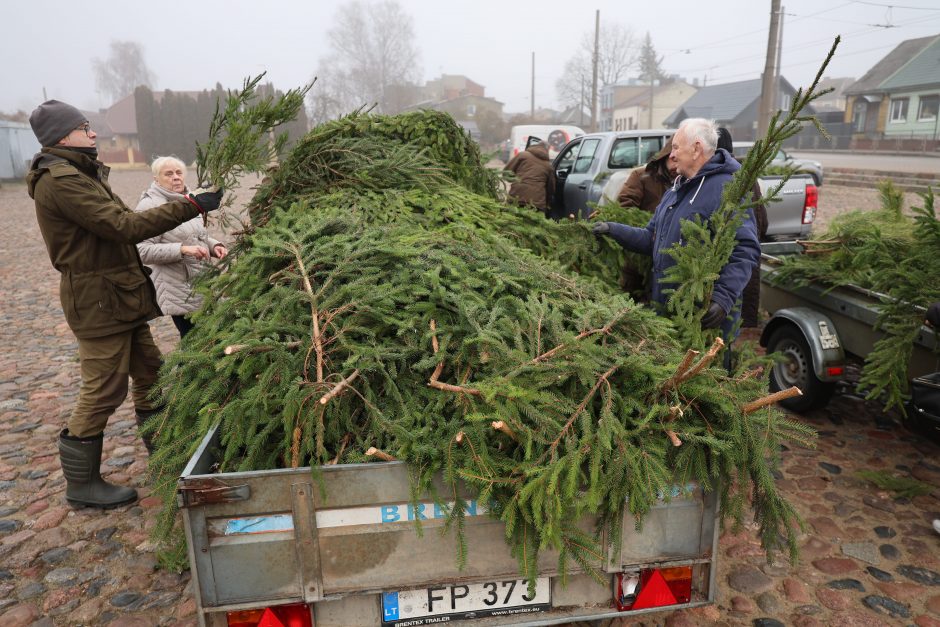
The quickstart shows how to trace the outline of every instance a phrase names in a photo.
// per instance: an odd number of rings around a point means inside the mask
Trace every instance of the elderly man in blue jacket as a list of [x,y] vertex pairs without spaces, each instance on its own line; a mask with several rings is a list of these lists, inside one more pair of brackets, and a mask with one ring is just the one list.
[[[667,298],[663,291],[670,286],[662,281],[665,271],[675,264],[674,258],[664,251],[681,241],[681,222],[699,216],[705,223],[720,206],[723,189],[741,165],[725,150],[717,148],[718,134],[715,122],[701,118],[690,118],[682,122],[673,137],[670,158],[678,173],[672,187],[666,191],[645,229],[612,222],[599,222],[592,228],[595,235],[608,235],[628,250],[653,256],[652,301],[665,305]],[[736,246],[714,285],[711,300],[702,319],[703,328],[720,328],[727,342],[734,339],[741,295],[760,256],[759,240],[753,214],[749,211],[736,233]]]

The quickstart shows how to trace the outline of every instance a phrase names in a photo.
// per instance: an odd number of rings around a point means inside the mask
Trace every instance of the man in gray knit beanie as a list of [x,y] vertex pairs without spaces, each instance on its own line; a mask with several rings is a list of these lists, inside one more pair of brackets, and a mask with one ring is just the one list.
[[31,127],[43,147],[34,157],[27,177],[28,192],[35,202],[37,219],[51,262],[60,275],[60,299],[66,319],[77,340],[81,373],[81,385],[75,407],[59,437],[59,454],[66,485],[65,497],[72,505],[108,508],[133,502],[137,497],[136,489],[110,484],[100,474],[103,434],[107,421],[127,396],[129,383],[139,423],[161,411],[149,396],[161,363],[161,354],[152,337],[148,321],[160,314],[152,284],[134,244],[172,229],[180,224],[219,207],[223,193],[220,188],[195,190],[188,196],[142,212],[132,212],[112,190],[108,182],[109,168],[97,159],[96,136],[85,116],[75,107],[52,99],[37,107],[30,116]]
[[88,121],[85,115],[79,110],[73,106],[56,100],[48,100],[37,107],[30,116],[29,120],[33,131],[42,146],[47,147],[54,146],[76,129]]

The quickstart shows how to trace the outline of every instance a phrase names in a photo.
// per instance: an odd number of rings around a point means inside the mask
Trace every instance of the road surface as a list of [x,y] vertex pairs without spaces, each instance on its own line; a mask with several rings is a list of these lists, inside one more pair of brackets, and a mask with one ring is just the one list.
[[844,151],[830,152],[786,151],[791,155],[798,158],[820,161],[825,169],[838,167],[843,168],[852,168],[860,170],[875,170],[895,172],[928,173],[934,173],[940,179],[940,154],[923,156],[881,154],[863,154]]

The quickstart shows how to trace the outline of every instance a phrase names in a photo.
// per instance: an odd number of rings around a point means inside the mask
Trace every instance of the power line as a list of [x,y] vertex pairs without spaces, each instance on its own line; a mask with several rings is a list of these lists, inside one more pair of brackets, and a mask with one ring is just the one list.
[[[694,51],[717,48],[728,47],[735,47],[749,44],[734,43],[728,44],[727,38],[695,46],[678,49],[663,49],[662,52],[678,52],[690,54]],[[854,3],[851,0],[827,9],[824,9],[810,15],[797,17],[794,22],[832,11],[840,9]],[[735,39],[740,39],[747,36],[755,34],[759,34],[766,36],[768,28],[761,28],[756,30],[735,35]]]
[[[897,44],[892,44],[883,46],[842,54],[840,57],[854,56],[859,54],[863,54],[879,50],[896,47]],[[754,71],[731,75],[714,77],[710,80],[724,80],[736,78],[744,76],[754,76],[755,72]],[[790,68],[819,63],[819,58],[803,62],[786,64],[783,68]]]
[[919,10],[940,12],[940,8],[922,7],[916,7],[879,3],[862,0],[851,0],[853,3],[887,8],[892,9],[898,9]]
[[[924,21],[932,21],[936,19],[932,17],[930,18],[913,18],[898,23],[895,27],[910,26],[917,26],[924,25]],[[681,74],[693,74],[697,72],[710,70],[714,68],[714,61],[711,61],[713,65],[706,67],[705,66],[688,69],[674,69],[673,72]],[[831,43],[832,39],[831,37],[824,38],[797,43],[787,47],[791,49],[794,45],[801,48],[815,44],[827,42]],[[862,35],[880,31],[882,28],[868,28],[843,34],[843,40],[855,35]],[[735,58],[736,62],[760,59],[763,55],[752,55]],[[727,76],[722,78],[759,74],[759,71],[755,71]],[[849,55],[841,53],[837,53],[836,59]],[[897,45],[902,42],[897,43],[882,47],[892,47]],[[712,78],[712,80],[720,80],[718,79]]]

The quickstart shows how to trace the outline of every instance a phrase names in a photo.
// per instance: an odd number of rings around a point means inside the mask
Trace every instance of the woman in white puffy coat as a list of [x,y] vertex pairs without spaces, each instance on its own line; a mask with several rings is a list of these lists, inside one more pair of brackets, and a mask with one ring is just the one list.
[[[192,291],[192,279],[206,268],[209,257],[224,258],[228,251],[224,244],[209,236],[200,215],[171,230],[137,244],[143,263],[153,270],[151,277],[155,287],[158,303],[163,313],[171,316],[182,338],[193,326],[187,315],[201,306],[201,297]],[[176,200],[183,200],[188,192],[185,182],[186,166],[176,157],[158,157],[151,165],[154,181],[142,195],[134,211],[142,211]]]

